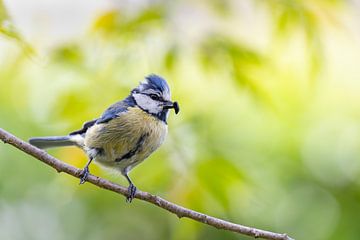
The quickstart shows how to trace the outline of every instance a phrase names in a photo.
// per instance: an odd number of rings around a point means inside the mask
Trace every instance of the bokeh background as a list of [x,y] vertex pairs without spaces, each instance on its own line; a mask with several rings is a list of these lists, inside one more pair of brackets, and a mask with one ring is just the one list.
[[[169,117],[169,134],[163,146],[130,174],[139,189],[156,194],[181,205],[238,223],[290,234],[295,239],[360,239],[360,0],[268,0],[201,0],[193,1],[139,0],[133,1],[97,0],[1,0],[0,5],[0,126],[23,139],[33,136],[62,135],[79,128],[83,122],[99,116],[108,105],[122,98],[149,73],[157,73],[166,78],[172,88],[173,99],[180,102],[181,113]],[[4,240],[153,239],[251,239],[235,234],[219,230],[185,219],[180,220],[174,215],[139,200],[127,205],[123,197],[88,184],[78,185],[79,180],[57,172],[8,145],[0,145],[0,239]],[[71,147],[49,151],[52,155],[79,168],[84,166],[86,158],[80,150]],[[92,173],[127,186],[127,182],[117,173],[106,171],[92,164]]]

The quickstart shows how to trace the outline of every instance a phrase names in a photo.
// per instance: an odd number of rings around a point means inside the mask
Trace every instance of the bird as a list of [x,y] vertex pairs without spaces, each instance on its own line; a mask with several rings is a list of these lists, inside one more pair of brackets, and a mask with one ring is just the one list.
[[79,147],[85,152],[88,157],[88,161],[80,173],[80,184],[85,183],[89,175],[89,166],[93,161],[98,164],[113,169],[118,170],[127,180],[129,184],[127,191],[126,202],[131,202],[135,196],[137,189],[128,175],[131,170],[151,155],[163,143],[168,131],[167,121],[169,114],[169,110],[174,109],[175,114],[178,114],[180,110],[178,102],[171,100],[171,95],[170,88],[165,79],[158,75],[150,74],[141,81],[138,86],[131,90],[129,95],[124,99],[115,103],[106,109],[102,115],[98,118],[85,122],[80,130],[74,131],[65,136],[35,137],[29,139],[29,143],[38,148],[43,149],[56,147],[73,146]]

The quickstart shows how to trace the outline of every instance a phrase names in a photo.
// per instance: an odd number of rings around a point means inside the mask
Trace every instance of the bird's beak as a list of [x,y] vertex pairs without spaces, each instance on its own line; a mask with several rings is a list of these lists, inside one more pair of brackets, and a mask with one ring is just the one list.
[[164,109],[171,109],[173,108],[175,112],[175,114],[178,114],[179,110],[180,112],[179,105],[176,101],[174,102],[170,101],[166,101],[163,106]]

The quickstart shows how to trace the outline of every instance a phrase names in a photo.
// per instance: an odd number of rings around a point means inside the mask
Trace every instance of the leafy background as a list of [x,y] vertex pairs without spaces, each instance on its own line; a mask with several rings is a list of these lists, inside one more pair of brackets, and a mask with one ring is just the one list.
[[[130,174],[138,187],[190,208],[239,223],[278,232],[286,232],[297,239],[359,239],[360,235],[360,158],[360,68],[360,1],[343,1],[277,0],[265,1],[253,0],[169,1],[161,0],[113,1],[98,1],[2,0],[0,4],[0,126],[24,139],[34,136],[62,135],[79,128],[84,121],[97,117],[110,104],[124,97],[148,73],[158,73],[167,79],[172,88],[173,98],[181,103],[180,115],[171,114],[169,121],[169,135],[163,146]],[[95,239],[250,239],[235,234],[222,231],[185,219],[179,220],[173,215],[137,200],[129,205],[119,196],[87,184],[79,186],[77,179],[56,172],[9,146],[3,144],[0,148],[0,239],[8,240],[29,239]],[[80,168],[84,166],[87,157],[79,150],[72,147],[48,151],[53,155]],[[92,173],[125,185],[126,181],[117,173],[105,171],[93,164]]]

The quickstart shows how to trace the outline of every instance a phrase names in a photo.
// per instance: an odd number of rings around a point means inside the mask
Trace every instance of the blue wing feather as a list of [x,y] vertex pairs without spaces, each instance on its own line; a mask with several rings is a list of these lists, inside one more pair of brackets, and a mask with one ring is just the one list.
[[72,132],[68,135],[84,134],[87,130],[89,128],[94,125],[97,120],[98,119],[95,119],[84,123],[82,129],[75,131]]
[[130,107],[132,107],[136,105],[135,101],[132,96],[128,96],[127,98],[112,105],[105,111],[99,119],[97,119],[96,124],[103,123],[105,123],[119,116],[119,113],[125,112]]
[[119,113],[125,112],[130,107],[132,107],[136,105],[135,101],[132,96],[128,96],[127,98],[112,105],[104,112],[100,118],[92,120],[87,122],[83,125],[82,129],[72,132],[68,135],[85,134],[88,129],[89,128],[96,124],[105,123],[119,116]]

